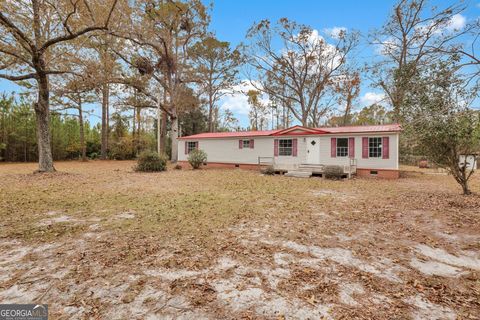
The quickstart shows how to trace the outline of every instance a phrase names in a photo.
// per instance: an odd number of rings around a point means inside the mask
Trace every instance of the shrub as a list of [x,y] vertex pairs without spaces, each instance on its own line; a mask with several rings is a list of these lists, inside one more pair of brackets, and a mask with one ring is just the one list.
[[157,153],[152,151],[143,151],[139,156],[137,162],[137,166],[135,167],[135,171],[148,172],[152,172],[165,171],[166,169],[167,160],[165,156],[161,156]]
[[342,166],[334,165],[329,165],[324,167],[324,176],[326,179],[330,179],[335,180],[341,179],[344,174],[343,168]]
[[201,165],[207,161],[207,154],[202,150],[197,149],[191,151],[188,157],[188,160],[193,169],[198,169]]
[[272,166],[268,166],[262,170],[262,173],[266,175],[274,175],[275,173],[274,167]]
[[183,167],[179,164],[176,164],[174,168],[174,169],[179,170],[183,169],[181,168]]
[[118,141],[111,141],[109,145],[109,157],[110,159],[121,160],[133,159],[135,155],[134,153],[133,146],[133,140],[129,137],[123,137],[118,139]]

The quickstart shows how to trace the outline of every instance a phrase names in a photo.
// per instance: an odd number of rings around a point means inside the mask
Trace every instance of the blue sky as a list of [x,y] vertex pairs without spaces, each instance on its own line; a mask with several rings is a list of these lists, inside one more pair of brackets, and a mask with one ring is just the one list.
[[[370,46],[366,45],[365,37],[370,30],[381,27],[386,20],[392,7],[397,1],[383,0],[354,0],[332,1],[298,0],[215,0],[211,15],[211,25],[210,30],[215,32],[218,38],[224,41],[228,41],[234,46],[242,42],[249,27],[255,22],[265,19],[275,21],[283,17],[287,17],[300,23],[306,24],[322,32],[325,28],[341,27],[358,30],[362,33],[362,40],[355,57],[361,64],[370,61],[375,53]],[[248,125],[246,99],[236,96],[221,102],[223,108],[227,107],[233,110],[243,127]],[[370,87],[368,82],[364,81],[358,102],[358,108],[373,102],[381,95],[381,91]],[[464,14],[467,21],[480,17],[480,0],[466,1],[468,8]],[[11,82],[0,80],[0,92],[18,90],[20,89]],[[449,1],[432,0],[431,4],[443,8],[455,2]],[[91,117],[91,122],[98,122],[98,117]]]

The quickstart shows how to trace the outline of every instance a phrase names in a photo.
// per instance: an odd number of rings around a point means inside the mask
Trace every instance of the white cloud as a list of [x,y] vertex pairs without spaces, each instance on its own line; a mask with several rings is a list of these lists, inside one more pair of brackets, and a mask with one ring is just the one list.
[[[251,82],[247,80],[243,80],[240,84],[233,87],[234,93],[228,94],[221,99],[220,106],[222,110],[228,109],[237,115],[248,115],[250,110],[250,106],[248,103],[248,98],[246,94],[249,90],[256,90],[255,86]],[[270,100],[266,97],[263,94],[260,99],[263,104],[269,104]]]
[[382,93],[370,92],[366,92],[360,99],[361,104],[364,106],[369,106],[373,104],[383,104],[385,101],[386,96]]
[[336,39],[340,38],[341,33],[342,34],[344,34],[347,32],[347,28],[345,27],[334,27],[330,28],[326,28],[322,31],[330,37]]
[[447,27],[445,28],[449,31],[451,31],[460,30],[464,28],[466,24],[466,19],[463,15],[459,14],[454,14],[456,15],[453,15]]

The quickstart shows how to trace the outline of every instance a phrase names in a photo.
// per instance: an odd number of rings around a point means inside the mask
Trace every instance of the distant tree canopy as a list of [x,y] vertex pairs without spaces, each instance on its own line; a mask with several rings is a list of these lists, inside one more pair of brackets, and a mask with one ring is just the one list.
[[[206,131],[259,130],[270,128],[284,128],[297,124],[314,127],[325,125],[367,125],[399,122],[407,128],[414,120],[412,110],[424,120],[423,126],[434,125],[437,120],[432,101],[449,103],[456,116],[470,113],[472,106],[451,98],[459,93],[474,92],[480,84],[479,36],[480,22],[470,19],[460,24],[453,23],[465,12],[469,4],[460,0],[445,7],[432,6],[427,0],[398,0],[382,26],[363,38],[356,30],[342,29],[335,33],[318,30],[284,16],[274,23],[266,19],[253,24],[237,47],[217,37],[210,27],[210,6],[199,0],[119,0],[59,1],[19,0],[0,2],[0,78],[15,82],[22,87],[21,95],[0,97],[0,159],[7,161],[39,161],[39,172],[54,171],[53,159],[96,158],[129,159],[148,149],[169,155],[174,163],[177,159],[177,137]],[[427,155],[427,149],[418,148],[414,141],[424,141],[413,134],[424,131],[418,128],[402,134],[401,147],[404,152]],[[383,92],[384,98],[381,102],[358,109],[361,91],[367,84]],[[237,106],[228,106],[226,96],[236,98],[242,94],[242,103],[249,103],[248,123],[242,126],[234,111]],[[366,39],[376,55],[362,68],[356,50],[361,39]],[[433,77],[431,67],[447,63],[440,70],[450,77]],[[450,96],[436,97],[442,85],[449,88]],[[468,122],[451,120],[467,126]]]

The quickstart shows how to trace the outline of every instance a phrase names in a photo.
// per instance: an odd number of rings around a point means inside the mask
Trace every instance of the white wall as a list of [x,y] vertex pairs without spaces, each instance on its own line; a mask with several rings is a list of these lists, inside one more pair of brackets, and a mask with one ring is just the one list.
[[[340,138],[344,138],[355,137],[355,158],[357,161],[357,167],[360,168],[385,169],[398,169],[398,134],[384,134],[381,133],[377,134],[370,134],[330,135],[322,135],[320,139],[320,163],[328,165],[349,165],[349,157],[331,157],[331,137]],[[389,137],[389,159],[383,159],[383,157],[363,159],[362,156],[362,137]]]
[[[283,136],[279,137],[254,137],[254,149],[243,148],[239,149],[239,138],[206,139],[188,140],[186,141],[199,141],[199,148],[205,151],[208,157],[208,162],[214,162],[240,164],[258,164],[258,157],[273,157],[274,153],[274,139],[296,138],[298,142],[297,147],[297,157],[289,156],[281,156],[275,157],[275,163],[282,169],[292,169],[305,162],[307,153],[306,136]],[[330,152],[331,144],[331,137],[342,138],[355,137],[355,156],[358,168],[387,169],[398,169],[398,133],[376,133],[378,134],[320,135],[320,158],[318,163],[329,165],[349,165],[349,157],[338,157],[332,158]],[[390,137],[389,146],[389,159],[376,158],[362,159],[362,137],[386,137]],[[185,140],[179,140],[179,153],[178,157],[179,161],[186,161],[188,156],[185,153],[184,148]]]

